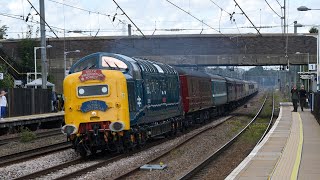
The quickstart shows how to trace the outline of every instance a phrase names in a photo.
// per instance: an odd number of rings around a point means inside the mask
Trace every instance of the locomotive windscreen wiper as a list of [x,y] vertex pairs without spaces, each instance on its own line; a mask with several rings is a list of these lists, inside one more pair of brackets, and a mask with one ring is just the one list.
[[115,66],[119,69],[120,69],[118,65],[114,62]]
[[109,63],[104,59],[104,62],[110,67],[111,67]]

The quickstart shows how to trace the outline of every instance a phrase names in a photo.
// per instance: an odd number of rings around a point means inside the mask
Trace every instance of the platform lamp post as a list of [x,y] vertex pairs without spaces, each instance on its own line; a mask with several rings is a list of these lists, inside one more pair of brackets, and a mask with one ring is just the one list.
[[[317,41],[317,88],[316,88],[318,92],[319,90],[319,85],[320,87],[319,81],[320,83],[319,78],[320,65],[319,60],[320,62],[319,57],[320,59],[319,55],[320,49],[319,51],[320,45],[319,46],[320,42],[320,35],[319,37],[320,26],[317,26],[318,30]],[[296,9],[299,11],[303,11],[316,10],[320,10],[320,9],[311,9],[305,6],[301,6]]]
[[67,54],[72,53],[80,53],[80,50],[75,50],[73,51],[64,51],[64,79],[66,76],[66,58]]
[[[36,50],[38,49],[49,48],[53,47],[50,45],[45,46],[47,47],[34,47],[34,66],[35,80],[37,80],[37,70],[36,55]],[[35,87],[36,90],[37,86],[37,84]]]

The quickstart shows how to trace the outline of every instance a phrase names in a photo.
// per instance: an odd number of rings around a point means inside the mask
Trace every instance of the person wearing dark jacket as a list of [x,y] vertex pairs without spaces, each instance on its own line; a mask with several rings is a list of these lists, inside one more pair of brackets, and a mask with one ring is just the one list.
[[299,98],[298,91],[296,87],[297,86],[293,86],[292,90],[291,88],[292,100],[294,108],[293,112],[297,112],[298,104],[297,105]]
[[303,108],[304,108],[307,96],[307,93],[305,89],[304,90],[304,85],[301,85],[301,89],[299,91],[299,97],[301,109],[303,112]]

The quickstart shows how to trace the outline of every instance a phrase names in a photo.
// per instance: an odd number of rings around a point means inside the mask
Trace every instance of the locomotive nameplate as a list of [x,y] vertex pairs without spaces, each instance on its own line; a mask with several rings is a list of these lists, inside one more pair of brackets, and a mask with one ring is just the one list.
[[87,101],[83,103],[82,104],[80,108],[81,111],[84,112],[88,112],[93,110],[106,111],[108,107],[106,103],[106,102],[98,100],[90,100],[92,101]]
[[79,77],[80,81],[83,82],[89,80],[98,80],[103,81],[105,78],[105,76],[100,69],[90,69],[86,70],[83,70],[81,75]]

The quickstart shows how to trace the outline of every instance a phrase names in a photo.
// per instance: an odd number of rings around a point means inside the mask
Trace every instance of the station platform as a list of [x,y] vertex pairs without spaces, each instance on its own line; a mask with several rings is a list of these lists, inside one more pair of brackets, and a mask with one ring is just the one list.
[[0,120],[0,128],[6,128],[16,126],[22,126],[31,124],[40,123],[46,122],[63,120],[64,116],[64,112],[62,111],[58,112],[52,113],[39,114],[23,116],[11,117],[5,118],[2,120]]
[[272,179],[276,180],[281,179],[320,179],[320,126],[310,111],[310,109],[306,109],[302,112],[299,106],[298,112],[292,112],[293,108],[291,103],[281,103],[279,116],[271,129],[260,144],[256,146],[246,159],[242,161],[234,171],[232,171],[226,179],[230,180],[232,179],[247,180]]

